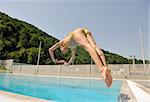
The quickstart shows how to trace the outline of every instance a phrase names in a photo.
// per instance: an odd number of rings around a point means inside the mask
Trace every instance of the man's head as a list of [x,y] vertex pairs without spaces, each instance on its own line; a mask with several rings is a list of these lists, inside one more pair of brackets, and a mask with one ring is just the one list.
[[61,44],[60,49],[63,54],[65,54],[68,50],[68,44],[63,41]]

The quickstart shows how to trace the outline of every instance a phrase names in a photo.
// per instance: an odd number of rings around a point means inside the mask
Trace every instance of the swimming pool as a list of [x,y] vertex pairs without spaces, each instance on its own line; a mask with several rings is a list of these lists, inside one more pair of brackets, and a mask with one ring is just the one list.
[[48,100],[52,100],[58,102],[118,102],[118,97],[120,93],[121,83],[121,81],[114,81],[112,87],[110,88],[106,88],[105,84],[103,81],[94,79],[87,79],[71,78],[51,77],[30,76],[18,75],[4,74],[0,74],[0,90],[2,90],[17,93],[34,97],[42,98]]

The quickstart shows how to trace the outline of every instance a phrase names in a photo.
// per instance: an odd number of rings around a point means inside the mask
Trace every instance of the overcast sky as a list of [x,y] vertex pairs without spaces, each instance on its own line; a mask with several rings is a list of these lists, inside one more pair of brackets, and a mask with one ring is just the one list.
[[141,58],[141,53],[139,35],[139,25],[143,26],[142,27],[142,33],[144,49],[145,54],[145,58],[150,58],[150,38],[149,27],[150,19],[149,21],[150,15],[150,0],[70,0],[72,1],[66,0],[17,0],[0,0],[0,11],[7,14],[12,17],[17,19],[22,20],[34,25],[40,29],[53,36],[59,39],[61,39],[69,32],[76,28],[81,27],[87,27],[92,32],[98,46],[105,50],[115,53],[119,54],[127,58],[132,54],[136,55],[136,58]]

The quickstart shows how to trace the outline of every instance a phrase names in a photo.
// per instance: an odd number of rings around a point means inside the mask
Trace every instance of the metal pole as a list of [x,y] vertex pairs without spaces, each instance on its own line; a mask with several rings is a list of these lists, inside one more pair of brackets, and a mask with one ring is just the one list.
[[132,69],[134,75],[135,73],[135,55],[132,55],[130,56],[132,60]]
[[92,59],[91,57],[90,69],[90,77],[91,79],[91,75],[92,73],[91,74],[92,68],[92,62],[93,64]]
[[133,55],[133,64],[134,74],[136,74],[135,63],[135,55]]
[[142,58],[143,62],[144,72],[146,72],[145,65],[145,60],[144,49],[142,36],[141,26],[139,26],[139,30],[140,38],[141,50]]
[[39,48],[38,58],[37,63],[37,67],[36,74],[38,74],[39,65],[40,55],[41,49],[41,45],[42,41],[40,41]]

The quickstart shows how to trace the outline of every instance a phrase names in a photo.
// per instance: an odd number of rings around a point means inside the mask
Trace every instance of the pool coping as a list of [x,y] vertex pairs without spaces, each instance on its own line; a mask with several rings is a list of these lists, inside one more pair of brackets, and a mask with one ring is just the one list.
[[32,97],[24,95],[11,92],[4,91],[0,90],[0,98],[1,102],[53,102],[55,101],[41,99],[39,98]]
[[[77,79],[75,78],[80,79],[91,79],[100,80],[104,78],[100,77],[80,77],[74,76],[70,76],[56,75],[40,75],[26,74],[20,74],[12,73],[12,75],[20,75],[27,76],[31,76],[44,77],[50,77],[63,78],[73,78]],[[124,79],[120,78],[122,79],[112,79],[115,80],[126,80]]]
[[120,101],[118,102],[137,102],[136,97],[135,97],[130,89],[129,84],[128,86],[127,80],[124,80],[122,84],[121,90],[120,91],[120,95],[118,100]]

